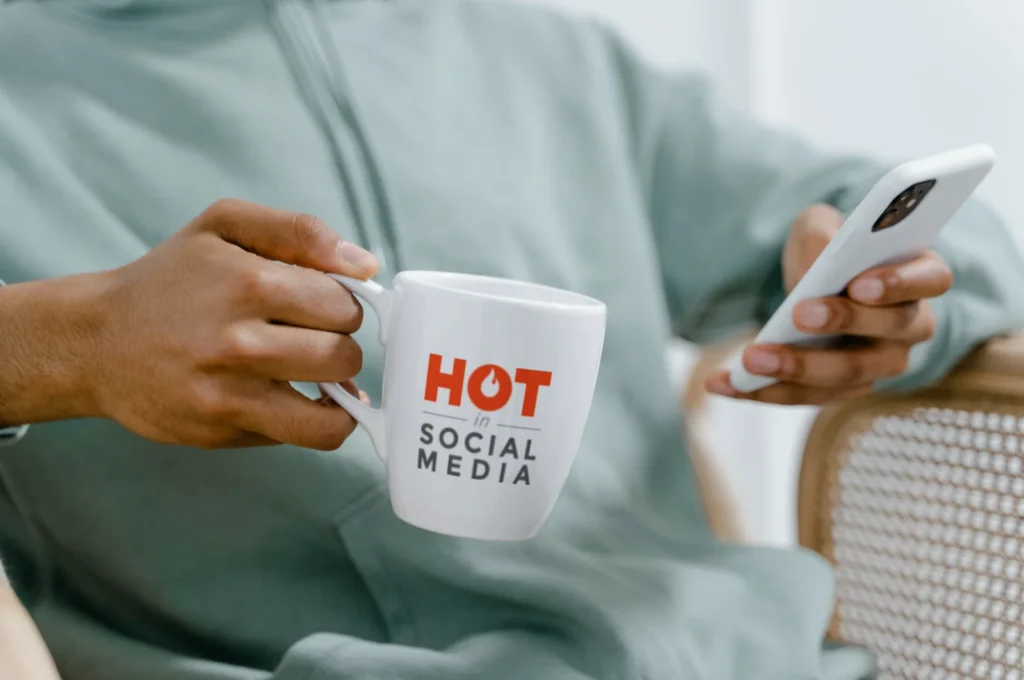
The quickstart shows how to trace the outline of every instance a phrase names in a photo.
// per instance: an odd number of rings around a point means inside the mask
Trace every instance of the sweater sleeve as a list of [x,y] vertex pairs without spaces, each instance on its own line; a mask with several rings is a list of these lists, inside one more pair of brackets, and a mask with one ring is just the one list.
[[[662,73],[645,66],[625,50],[619,50],[619,65],[635,135],[638,165],[649,203],[650,223],[658,249],[664,290],[675,333],[694,342],[708,343],[744,327],[762,324],[785,298],[781,268],[782,249],[794,217],[813,203],[828,203],[847,214],[888,167],[874,159],[834,154],[818,148],[789,131],[771,127],[725,105],[701,76],[684,73]],[[1006,227],[991,209],[973,198],[952,218],[935,247],[954,271],[954,289],[932,303],[939,323],[934,338],[913,348],[910,369],[903,375],[878,386],[893,389],[912,388],[939,379],[970,349],[989,338],[1024,327],[1024,261]]]

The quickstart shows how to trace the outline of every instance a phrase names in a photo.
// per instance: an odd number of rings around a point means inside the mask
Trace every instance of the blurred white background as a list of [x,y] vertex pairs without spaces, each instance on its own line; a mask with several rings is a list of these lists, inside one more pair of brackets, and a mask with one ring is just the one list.
[[[979,191],[1015,229],[1019,242],[1024,246],[1024,198],[1017,187],[1024,179],[1024,24],[1024,3],[1020,0],[860,0],[851,3],[810,0],[520,0],[546,4],[601,18],[619,29],[647,59],[664,68],[698,68],[714,77],[721,93],[734,104],[771,123],[791,128],[829,149],[869,153],[893,161],[983,141],[995,147],[999,162]],[[814,410],[749,406],[715,399],[711,412],[715,446],[740,498],[745,526],[755,541],[785,545],[795,540],[795,486],[800,450]],[[683,379],[693,349],[680,347],[669,353],[673,367]]]

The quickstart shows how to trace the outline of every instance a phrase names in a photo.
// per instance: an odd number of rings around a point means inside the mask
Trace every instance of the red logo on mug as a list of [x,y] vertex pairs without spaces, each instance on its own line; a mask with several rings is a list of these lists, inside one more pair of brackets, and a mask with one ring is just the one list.
[[[552,372],[521,368],[516,368],[511,376],[507,370],[495,364],[485,364],[475,368],[466,379],[467,363],[465,359],[455,358],[450,372],[444,372],[442,365],[442,355],[430,353],[426,379],[425,400],[437,403],[439,390],[444,388],[448,393],[448,405],[461,406],[464,391],[473,405],[481,411],[498,411],[512,399],[513,383],[523,384],[525,388],[521,408],[521,416],[534,417],[540,388],[551,385]],[[485,382],[489,387],[488,392],[484,391]]]

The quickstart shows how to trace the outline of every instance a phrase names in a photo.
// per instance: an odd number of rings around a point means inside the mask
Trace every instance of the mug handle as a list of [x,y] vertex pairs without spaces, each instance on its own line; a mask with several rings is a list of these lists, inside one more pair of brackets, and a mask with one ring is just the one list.
[[[337,383],[318,383],[321,389],[352,416],[367,432],[378,456],[386,463],[384,435],[384,424],[382,410],[368,406],[358,398],[349,393]],[[331,273],[327,275],[345,287],[353,294],[368,302],[378,318],[379,333],[377,339],[386,350],[392,299],[392,292],[374,281],[357,279]]]

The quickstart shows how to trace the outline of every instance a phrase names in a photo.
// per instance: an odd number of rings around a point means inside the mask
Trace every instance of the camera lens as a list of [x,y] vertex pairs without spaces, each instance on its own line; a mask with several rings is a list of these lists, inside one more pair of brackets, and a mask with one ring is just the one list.
[[932,189],[936,182],[935,180],[930,180],[916,184],[912,188],[913,194],[917,197],[919,201]]
[[900,220],[898,208],[890,208],[884,212],[873,227],[872,231],[878,231],[889,228],[895,224]]

